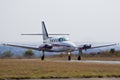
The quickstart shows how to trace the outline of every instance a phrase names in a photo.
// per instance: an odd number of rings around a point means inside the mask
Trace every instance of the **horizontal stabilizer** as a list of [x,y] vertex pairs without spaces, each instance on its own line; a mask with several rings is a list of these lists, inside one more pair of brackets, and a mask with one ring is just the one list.
[[[20,34],[23,35],[45,35],[43,34]],[[50,35],[70,35],[68,34],[47,34]]]

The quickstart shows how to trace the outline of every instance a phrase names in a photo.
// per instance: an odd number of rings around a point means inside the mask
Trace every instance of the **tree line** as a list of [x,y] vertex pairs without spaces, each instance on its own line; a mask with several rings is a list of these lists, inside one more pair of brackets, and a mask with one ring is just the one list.
[[[25,51],[24,51],[22,55],[23,56],[14,56],[14,52],[13,54],[9,49],[8,51],[4,51],[4,52],[0,54],[0,58],[37,58],[35,56],[35,52],[34,54],[33,50],[29,49]],[[92,56],[90,57],[95,56],[107,57],[114,56],[119,56],[120,58],[120,51],[117,51],[113,48],[112,47],[109,51],[99,52],[87,54],[81,54],[84,56]],[[61,56],[61,54],[58,55]],[[40,57],[39,55],[38,57]]]
[[[15,58],[19,57],[17,58],[33,58],[35,56],[35,52],[34,54],[33,50],[29,49],[25,51],[22,55],[23,56],[18,56]],[[14,53],[12,53],[9,49],[8,51],[4,51],[4,52],[0,54],[0,58],[13,58],[14,57]]]

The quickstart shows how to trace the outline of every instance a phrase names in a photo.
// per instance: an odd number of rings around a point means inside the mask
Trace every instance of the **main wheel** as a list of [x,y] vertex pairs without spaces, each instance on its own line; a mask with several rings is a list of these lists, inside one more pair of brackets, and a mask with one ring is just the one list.
[[81,60],[81,56],[78,56],[77,60]]
[[41,58],[41,60],[44,60],[44,54]]
[[44,51],[42,51],[41,61],[42,60],[44,60],[45,56]]

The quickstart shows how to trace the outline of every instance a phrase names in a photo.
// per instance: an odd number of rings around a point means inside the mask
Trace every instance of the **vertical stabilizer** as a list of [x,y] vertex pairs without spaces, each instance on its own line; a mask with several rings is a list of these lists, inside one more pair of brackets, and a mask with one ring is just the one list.
[[48,35],[46,27],[44,21],[42,21],[42,27],[43,39],[44,40],[48,39]]

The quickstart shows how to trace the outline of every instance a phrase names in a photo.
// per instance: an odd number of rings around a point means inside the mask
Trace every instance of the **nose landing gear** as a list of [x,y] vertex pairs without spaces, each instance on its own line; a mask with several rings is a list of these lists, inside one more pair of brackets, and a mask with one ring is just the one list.
[[70,62],[71,58],[71,52],[68,52],[68,59]]

